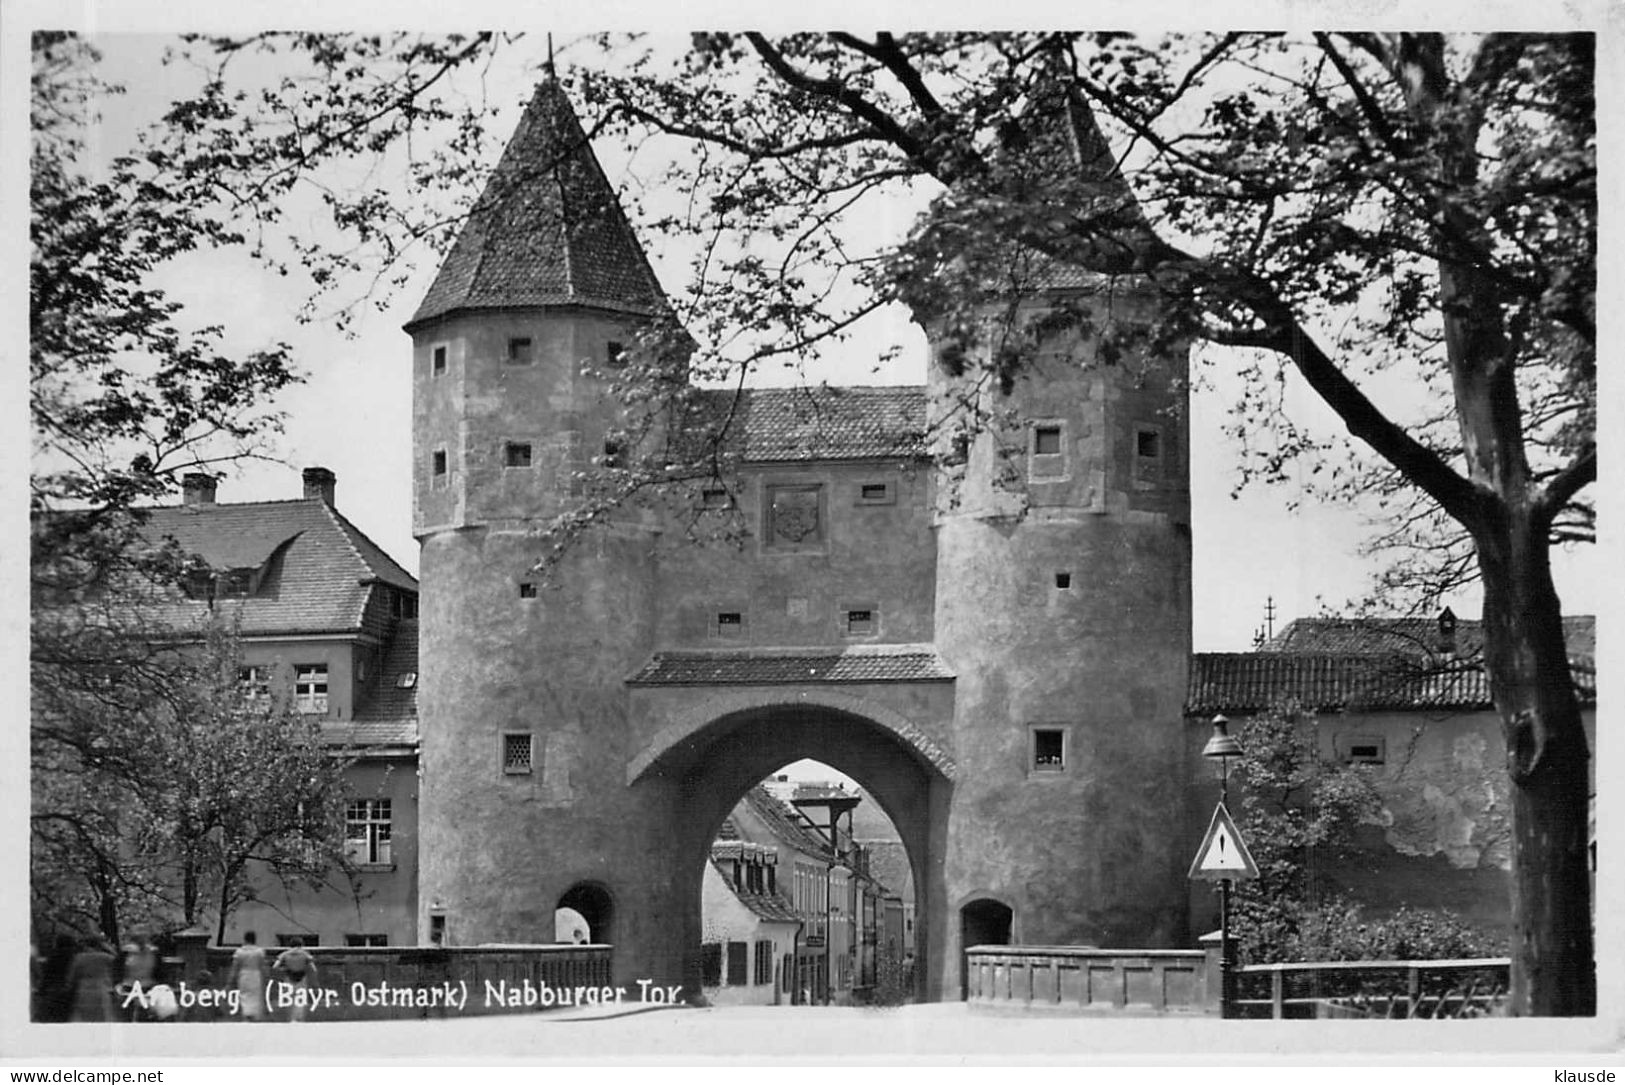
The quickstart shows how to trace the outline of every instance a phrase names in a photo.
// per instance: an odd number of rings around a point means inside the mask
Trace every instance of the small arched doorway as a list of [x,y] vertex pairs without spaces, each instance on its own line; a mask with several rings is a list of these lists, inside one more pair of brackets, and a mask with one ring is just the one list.
[[1008,945],[1011,941],[1013,913],[1010,907],[994,899],[982,898],[968,902],[960,909],[961,957],[960,979],[961,999],[967,999],[969,991],[969,964],[967,951],[972,947],[980,945]]
[[571,910],[578,914],[587,927],[587,941],[597,944],[613,944],[613,901],[607,889],[600,884],[589,882],[581,882],[575,884],[560,897],[555,910]]

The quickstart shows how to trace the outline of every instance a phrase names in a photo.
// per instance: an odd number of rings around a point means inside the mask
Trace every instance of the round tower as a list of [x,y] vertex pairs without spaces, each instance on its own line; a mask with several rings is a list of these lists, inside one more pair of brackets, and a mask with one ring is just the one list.
[[[950,334],[923,317],[933,355],[928,388],[938,454],[936,644],[957,676],[953,729],[960,768],[948,817],[943,900],[948,975],[957,973],[958,950],[976,941],[1162,948],[1186,945],[1182,717],[1191,626],[1191,554],[1185,349],[1151,347],[1155,299],[1128,280],[1097,276],[1011,246],[1005,255],[1020,267],[1021,297],[1000,297]],[[1075,170],[1072,195],[1115,198],[1126,216],[1135,212],[1114,166],[1090,177],[1090,149],[1103,147],[1091,118],[1064,114],[1056,168]]]
[[414,532],[421,545],[420,810],[420,930],[424,939],[456,944],[553,941],[555,908],[564,902],[588,915],[593,941],[613,941],[620,879],[611,865],[625,855],[626,810],[602,806],[624,795],[625,702],[620,683],[648,654],[652,636],[652,546],[650,532],[632,518],[578,539],[546,577],[532,571],[551,546],[544,533],[556,516],[582,504],[584,481],[635,451],[617,445],[625,413],[604,379],[665,309],[660,289],[561,89],[549,79],[529,104],[495,172],[407,331],[413,336]]

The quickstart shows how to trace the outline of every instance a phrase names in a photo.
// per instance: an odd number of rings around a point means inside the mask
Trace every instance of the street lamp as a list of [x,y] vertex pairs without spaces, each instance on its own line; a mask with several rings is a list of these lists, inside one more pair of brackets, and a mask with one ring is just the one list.
[[[1220,877],[1221,913],[1220,1001],[1221,1019],[1232,1017],[1234,998],[1234,959],[1229,924],[1231,877]],[[1220,806],[1227,816],[1228,767],[1230,759],[1242,756],[1244,751],[1238,741],[1228,734],[1228,719],[1220,713],[1212,720],[1213,732],[1202,752],[1202,756],[1218,761],[1220,766],[1221,795]]]

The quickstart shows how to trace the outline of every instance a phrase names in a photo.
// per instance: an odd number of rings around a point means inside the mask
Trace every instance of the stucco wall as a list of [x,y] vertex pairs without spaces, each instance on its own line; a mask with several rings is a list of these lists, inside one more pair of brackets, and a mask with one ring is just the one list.
[[416,893],[419,873],[418,818],[418,779],[413,758],[368,758],[352,765],[347,776],[351,795],[356,798],[389,798],[391,811],[391,867],[374,866],[360,870],[353,884],[340,873],[334,871],[328,887],[317,893],[304,886],[288,887],[262,873],[254,880],[261,901],[238,908],[227,927],[227,943],[239,942],[243,931],[255,930],[261,945],[275,946],[279,934],[300,934],[310,945],[343,946],[347,934],[384,934],[390,946],[418,945]]
[[[1322,758],[1340,761],[1351,744],[1380,746],[1384,762],[1367,767],[1382,799],[1378,813],[1356,833],[1349,856],[1315,855],[1315,877],[1323,889],[1348,895],[1376,918],[1402,907],[1451,910],[1485,931],[1500,931],[1510,922],[1510,797],[1499,718],[1491,711],[1325,712],[1312,723]],[[1194,766],[1189,800],[1188,851],[1193,854],[1217,797],[1216,778],[1201,766],[1200,750],[1212,732],[1209,719],[1187,722],[1188,752]],[[1199,925],[1216,922],[1216,907],[1204,891],[1193,895],[1193,916]],[[1588,735],[1595,743],[1595,713],[1583,713]],[[1239,734],[1240,720],[1232,722],[1231,734]]]

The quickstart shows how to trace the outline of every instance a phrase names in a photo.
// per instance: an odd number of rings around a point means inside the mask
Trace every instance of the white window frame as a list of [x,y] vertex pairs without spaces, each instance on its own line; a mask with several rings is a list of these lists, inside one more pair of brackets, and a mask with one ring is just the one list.
[[351,799],[347,804],[345,816],[345,854],[353,864],[365,867],[392,866],[392,804],[389,798]]
[[297,664],[295,668],[294,701],[298,711],[309,714],[326,714],[329,710],[329,669],[326,663]]

